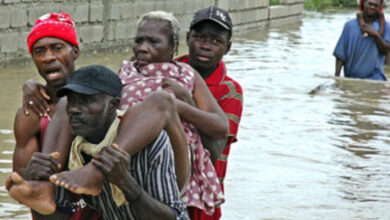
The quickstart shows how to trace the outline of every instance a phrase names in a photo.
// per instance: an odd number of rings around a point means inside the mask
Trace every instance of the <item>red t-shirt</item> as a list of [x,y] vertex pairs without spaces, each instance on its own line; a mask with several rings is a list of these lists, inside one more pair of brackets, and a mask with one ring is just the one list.
[[[237,141],[237,135],[239,124],[241,118],[243,105],[243,93],[240,84],[233,79],[226,75],[226,70],[224,62],[221,60],[217,68],[205,81],[209,89],[217,101],[217,102],[229,120],[229,136],[226,147],[217,161],[214,162],[214,166],[222,188],[224,191],[224,186],[223,182],[226,175],[227,161],[231,144]],[[221,216],[221,212],[220,207],[216,209],[213,216],[208,216],[201,210],[190,207],[188,208],[191,220],[204,220],[210,219],[218,220]],[[189,56],[185,55],[176,59],[178,61],[188,63],[189,61]]]

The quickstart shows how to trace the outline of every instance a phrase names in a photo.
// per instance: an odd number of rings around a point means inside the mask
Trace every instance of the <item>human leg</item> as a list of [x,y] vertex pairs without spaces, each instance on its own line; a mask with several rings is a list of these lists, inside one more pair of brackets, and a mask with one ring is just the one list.
[[[157,137],[164,128],[167,131],[172,143],[175,155],[176,173],[178,177],[179,186],[184,186],[188,176],[189,168],[188,148],[183,129],[177,114],[174,100],[168,93],[156,92],[147,97],[145,101],[128,110],[122,118],[118,131],[118,134],[114,142],[122,149],[131,155],[136,153],[143,149]],[[89,163],[82,168],[53,175],[50,181],[59,186],[65,187],[73,193],[95,195],[99,194],[101,186],[104,180],[104,176],[93,164]]]

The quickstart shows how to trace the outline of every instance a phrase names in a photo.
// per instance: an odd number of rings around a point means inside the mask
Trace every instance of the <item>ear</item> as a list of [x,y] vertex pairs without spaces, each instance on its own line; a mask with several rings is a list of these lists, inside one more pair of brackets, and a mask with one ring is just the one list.
[[72,51],[74,58],[74,60],[77,60],[79,58],[80,52],[80,51],[78,46],[73,46],[72,49],[73,47]]
[[227,46],[226,50],[224,54],[225,55],[229,52],[231,48],[232,42],[229,40],[227,44]]

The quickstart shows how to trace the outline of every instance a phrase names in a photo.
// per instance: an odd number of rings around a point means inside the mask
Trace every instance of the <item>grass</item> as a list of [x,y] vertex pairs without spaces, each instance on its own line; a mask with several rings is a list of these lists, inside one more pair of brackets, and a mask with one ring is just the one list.
[[304,3],[304,8],[308,10],[323,11],[326,9],[333,7],[341,7],[339,6],[346,7],[357,7],[357,5],[356,0],[305,0]]
[[270,0],[270,5],[280,5],[280,0]]

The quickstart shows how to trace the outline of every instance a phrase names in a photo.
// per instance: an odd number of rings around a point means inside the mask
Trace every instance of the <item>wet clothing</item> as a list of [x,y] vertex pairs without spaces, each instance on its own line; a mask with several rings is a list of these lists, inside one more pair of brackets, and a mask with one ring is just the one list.
[[[68,210],[61,210],[63,211],[70,216],[71,216],[69,220],[81,220],[85,219],[96,220],[102,219],[100,214],[86,205],[86,203],[82,197],[81,195],[73,194],[72,195],[69,191],[69,195],[72,196],[71,199]],[[39,151],[42,151],[41,147],[43,143],[47,127],[51,119],[50,116],[40,117],[40,142]]]
[[[162,90],[162,80],[164,77],[174,79],[192,95],[194,87],[195,75],[193,68],[187,64],[178,62],[166,63],[153,63],[145,66],[138,70],[134,67],[134,62],[124,61],[120,71],[120,77],[124,86],[122,90],[122,94],[120,108],[125,109],[130,108],[134,105],[144,100],[148,95],[154,91]],[[190,150],[191,154],[191,171],[190,179],[182,198],[186,205],[196,207],[203,210],[210,215],[214,212],[214,208],[224,202],[224,198],[223,193],[217,178],[216,172],[210,159],[210,153],[203,147],[200,136],[196,128],[192,125],[186,122],[182,122]]]
[[[180,196],[176,181],[173,151],[167,134],[164,130],[153,142],[140,152],[131,156],[130,168],[128,172],[133,176],[138,184],[142,187],[145,192],[154,198],[164,203],[170,207],[178,220],[188,219],[184,203],[180,200]],[[100,194],[96,196],[91,196],[83,195],[87,204],[101,213],[104,219],[137,219],[135,214],[130,204],[123,205],[119,207],[116,204],[112,195],[110,183],[106,181],[103,186]],[[56,198],[57,208],[64,210],[69,209],[69,191],[60,187],[56,187]],[[86,163],[89,159],[85,157],[84,159]],[[120,125],[117,122],[116,126]],[[112,132],[111,135],[117,132]]]
[[[224,62],[221,60],[217,68],[205,81],[209,89],[229,120],[229,135],[226,147],[217,161],[214,162],[214,166],[217,173],[222,190],[224,190],[223,182],[226,175],[227,161],[229,154],[231,144],[237,141],[237,136],[238,128],[242,113],[243,103],[243,93],[240,84],[233,79],[226,75],[226,70]],[[200,220],[212,219],[216,220],[221,217],[221,210],[219,206],[215,212],[211,217],[201,210],[190,207],[188,208],[191,219]],[[189,61],[189,56],[185,55],[176,59],[178,61],[188,63]]]
[[[343,68],[345,77],[378,80],[386,81],[386,78],[383,67],[385,60],[385,55],[380,52],[374,40],[371,36],[366,37],[362,37],[362,32],[357,19],[356,18],[346,22],[333,54],[344,62]],[[389,23],[386,21],[384,30],[383,39],[388,43],[390,43],[390,30]],[[373,24],[373,28],[377,31],[379,30],[379,23],[377,19]]]
[[[88,155],[94,157],[100,153],[102,149],[108,146],[111,146],[115,139],[117,135],[117,129],[119,125],[120,121],[119,117],[123,117],[124,111],[117,111],[118,116],[112,123],[103,140],[98,144],[93,144],[88,142],[87,140],[80,136],[75,137],[72,143],[71,150],[69,156],[68,166],[69,170],[73,170],[78,169],[83,167],[85,163],[85,160],[83,156],[83,153]],[[110,184],[111,186],[112,196],[117,206],[123,205],[126,201],[125,197],[121,190],[114,184]]]

